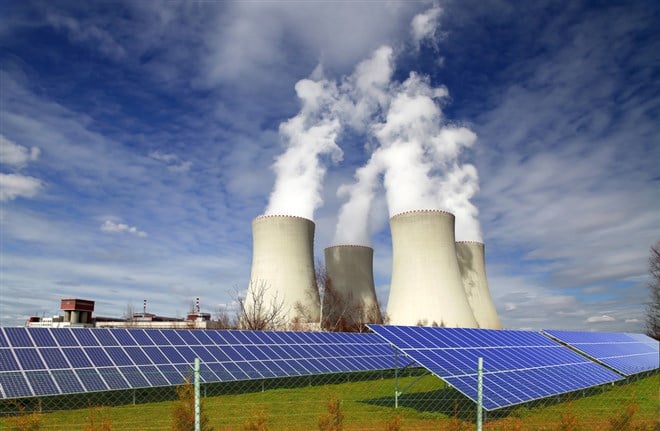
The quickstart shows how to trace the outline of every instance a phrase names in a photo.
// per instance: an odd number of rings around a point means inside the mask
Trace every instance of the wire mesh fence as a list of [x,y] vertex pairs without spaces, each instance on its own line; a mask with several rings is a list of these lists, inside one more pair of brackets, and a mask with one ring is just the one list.
[[[476,430],[479,424],[477,403],[422,368],[408,367],[402,369],[223,382],[210,382],[200,373],[199,429],[207,431],[270,430],[315,430],[328,431],[351,430]],[[4,400],[0,403],[0,429],[15,430],[195,430],[195,413],[194,368],[192,364],[184,371],[186,383],[179,385],[85,393],[62,396],[38,397]],[[507,408],[482,412],[482,430],[550,430],[660,431],[660,375],[656,372],[639,374],[616,383],[544,398]],[[177,375],[164,376],[167,381],[183,380],[182,375],[174,369]],[[125,374],[114,378],[131,379]],[[133,378],[150,378],[142,374]],[[103,376],[108,381],[114,376]]]

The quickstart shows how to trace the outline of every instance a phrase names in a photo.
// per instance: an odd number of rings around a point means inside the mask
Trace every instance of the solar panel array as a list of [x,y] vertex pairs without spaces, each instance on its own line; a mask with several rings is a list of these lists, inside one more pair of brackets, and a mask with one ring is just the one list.
[[621,376],[536,332],[524,331],[368,325],[373,331],[433,374],[449,383],[462,393],[476,402],[477,396],[477,379],[478,357],[483,358],[483,406],[487,411],[620,380]]
[[632,375],[660,368],[659,342],[643,334],[586,332],[553,330],[544,330],[545,334],[562,342],[598,361],[625,375]]
[[174,385],[191,376],[191,368],[195,358],[200,358],[201,366],[200,377],[203,382],[220,382],[376,370],[394,368],[394,361],[391,347],[374,334],[216,330],[99,329],[79,328],[9,328],[0,328],[0,398],[16,398]]

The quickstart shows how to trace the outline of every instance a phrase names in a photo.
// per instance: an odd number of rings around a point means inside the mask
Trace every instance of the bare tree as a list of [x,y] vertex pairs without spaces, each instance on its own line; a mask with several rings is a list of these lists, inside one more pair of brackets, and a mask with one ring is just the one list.
[[650,300],[647,306],[646,321],[646,334],[660,341],[660,241],[657,241],[653,247],[652,245],[649,260],[649,271],[651,275],[651,279],[648,284]]
[[215,313],[214,324],[214,329],[235,329],[239,327],[238,316],[235,315],[238,313],[231,313],[229,309],[226,305],[220,305]]
[[378,304],[374,304],[370,306],[366,305],[362,298],[355,298],[351,292],[345,293],[341,292],[334,288],[332,281],[324,267],[317,263],[316,273],[317,283],[321,297],[321,329],[328,331],[339,332],[365,332],[367,329],[366,325],[370,323],[382,323],[382,320]]
[[277,292],[273,295],[268,295],[269,286],[263,281],[252,281],[245,298],[240,296],[237,291],[237,302],[239,306],[239,316],[238,320],[241,328],[252,330],[268,330],[281,329],[286,326],[288,311],[285,307],[284,300],[279,298]]

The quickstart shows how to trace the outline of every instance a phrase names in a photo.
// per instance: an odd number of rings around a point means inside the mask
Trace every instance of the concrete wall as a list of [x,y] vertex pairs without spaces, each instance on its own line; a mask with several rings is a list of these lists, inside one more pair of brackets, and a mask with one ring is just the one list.
[[324,249],[326,274],[335,293],[341,297],[350,307],[352,314],[353,321],[359,322],[368,317],[372,324],[381,321],[380,311],[374,285],[373,270],[373,251],[371,247],[356,245],[337,245]]
[[463,285],[467,298],[479,327],[487,329],[503,329],[490,293],[486,274],[485,261],[485,247],[483,243],[466,241],[456,242],[457,257]]
[[289,322],[297,315],[296,304],[300,303],[311,321],[317,322],[319,318],[320,304],[315,278],[313,247],[315,224],[310,220],[300,217],[275,215],[258,217],[252,222],[253,240],[253,252],[250,282],[246,299],[246,307],[252,307],[252,292],[263,291],[263,305],[267,307],[275,301],[283,303],[285,320]]
[[453,214],[442,211],[415,211],[398,214],[390,219],[393,251],[392,277],[387,312],[390,324],[409,325],[423,324],[450,327],[477,327],[477,322],[474,317],[464,291],[456,255],[454,228],[455,219]]

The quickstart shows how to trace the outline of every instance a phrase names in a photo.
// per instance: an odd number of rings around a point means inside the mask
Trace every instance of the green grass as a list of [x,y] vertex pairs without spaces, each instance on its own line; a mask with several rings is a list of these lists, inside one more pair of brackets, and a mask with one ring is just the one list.
[[[423,376],[400,398],[399,409],[394,409],[394,380],[390,378],[347,382],[347,376],[328,376],[324,382],[318,382],[313,386],[304,386],[304,380],[287,382],[283,380],[277,384],[289,386],[262,390],[257,386],[251,385],[252,392],[236,393],[240,386],[218,385],[210,388],[209,396],[204,399],[204,410],[216,430],[242,430],[246,421],[264,418],[272,430],[317,430],[319,418],[328,412],[328,400],[333,397],[342,401],[344,430],[385,430],[387,422],[394,423],[394,416],[399,416],[403,430],[474,430],[475,405],[433,376]],[[607,387],[570,397],[555,398],[488,415],[484,429],[489,431],[508,430],[608,430],[611,418],[621,416],[628,410],[635,410],[632,419],[641,429],[653,430],[660,413],[658,391],[660,375],[656,375],[624,385]],[[141,404],[59,411],[37,415],[41,430],[59,429],[74,430],[102,429],[88,427],[90,422],[111,424],[113,430],[171,430],[172,416],[175,400]],[[17,418],[1,418],[0,430],[11,429]],[[418,378],[413,376],[399,379],[399,387],[403,388]]]

